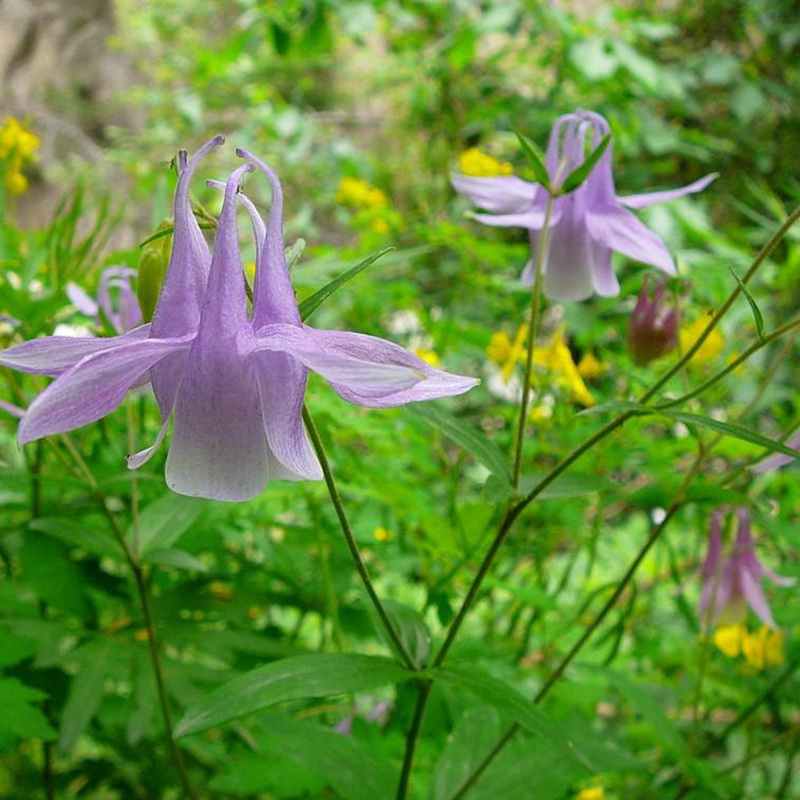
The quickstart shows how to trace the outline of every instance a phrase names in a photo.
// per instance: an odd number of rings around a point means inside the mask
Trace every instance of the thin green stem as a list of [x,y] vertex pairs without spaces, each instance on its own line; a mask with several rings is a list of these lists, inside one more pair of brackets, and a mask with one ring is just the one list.
[[418,695],[413,718],[407,734],[404,758],[396,794],[396,800],[405,800],[409,787],[414,755],[432,686],[432,682],[420,680],[418,684]]
[[320,462],[328,492],[336,512],[348,548],[362,582],[387,634],[395,649],[409,669],[416,671],[418,667],[404,645],[376,591],[366,566],[362,558],[339,492],[321,439],[308,409],[304,405],[303,412],[303,419],[314,449]]
[[535,255],[534,278],[531,294],[530,311],[530,322],[527,340],[526,362],[523,380],[513,468],[513,484],[515,488],[519,486],[522,462],[525,433],[534,356],[535,343],[537,338],[540,318],[542,288],[542,276],[547,255],[548,239],[548,230],[554,202],[553,194],[549,194],[545,212],[543,228],[539,236]]

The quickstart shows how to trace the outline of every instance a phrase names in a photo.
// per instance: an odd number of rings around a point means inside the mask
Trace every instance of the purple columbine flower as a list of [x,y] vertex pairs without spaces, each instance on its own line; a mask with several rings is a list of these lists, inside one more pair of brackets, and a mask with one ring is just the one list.
[[[617,197],[612,172],[612,149],[609,145],[585,181],[571,193],[556,197],[551,214],[548,257],[544,266],[543,292],[552,300],[584,300],[595,292],[605,297],[619,294],[619,284],[611,265],[612,250],[633,259],[654,266],[671,275],[676,273],[675,264],[661,239],[628,211],[703,190],[716,176],[710,175],[679,189],[622,197]],[[549,193],[543,186],[513,176],[477,177],[453,174],[451,180],[456,190],[490,213],[473,215],[482,223],[502,227],[523,227],[529,230],[534,255],[544,222]],[[587,144],[595,148],[610,131],[608,123],[600,114],[587,111],[577,111],[559,118],[552,127],[545,162],[552,186],[559,187],[567,176],[585,161]],[[531,285],[535,276],[533,255],[522,273],[523,284]]]
[[[148,375],[162,414],[162,427],[153,446],[127,459],[132,469],[147,461],[163,439],[170,416],[174,416],[174,429],[166,467],[167,484],[177,493],[233,501],[249,499],[262,491],[269,478],[296,480],[321,478],[321,469],[306,434],[301,417],[309,367],[323,376],[343,399],[365,406],[386,407],[463,393],[478,381],[437,370],[404,349],[383,339],[355,333],[314,329],[301,323],[284,256],[282,191],[277,177],[264,163],[244,150],[236,152],[250,163],[234,171],[227,181],[212,257],[189,205],[188,183],[200,157],[223,140],[218,136],[187,161],[185,152],[180,155],[172,257],[153,321],[118,337],[78,343],[62,341],[64,337],[47,337],[0,352],[0,363],[30,372],[59,376],[31,405],[19,427],[19,441],[24,443],[91,423],[117,408],[127,391]],[[235,212],[239,201],[249,210],[255,232],[257,251],[252,314],[248,313]],[[241,176],[256,167],[266,173],[272,186],[272,205],[266,226],[250,201],[238,192]]]
[[722,525],[727,509],[719,509],[713,514],[707,554],[702,569],[703,583],[698,613],[702,624],[733,624],[744,620],[748,605],[763,623],[772,628],[776,627],[770,607],[761,587],[761,582],[764,576],[780,586],[789,586],[795,583],[794,579],[780,576],[762,564],[755,553],[755,546],[752,535],[750,515],[746,508],[740,507],[736,510],[738,522],[737,531],[732,551],[727,554],[723,554]]
[[679,309],[668,301],[664,296],[667,282],[665,278],[660,280],[651,292],[646,278],[635,307],[629,319],[628,332],[628,347],[635,363],[642,365],[659,358],[674,349],[678,343],[681,314]]
[[97,299],[93,299],[79,286],[73,283],[67,284],[66,291],[71,302],[85,315],[93,318],[97,327],[103,327],[104,317],[119,335],[142,324],[142,316],[137,297],[131,285],[131,281],[136,275],[136,270],[125,267],[109,267],[102,271]]

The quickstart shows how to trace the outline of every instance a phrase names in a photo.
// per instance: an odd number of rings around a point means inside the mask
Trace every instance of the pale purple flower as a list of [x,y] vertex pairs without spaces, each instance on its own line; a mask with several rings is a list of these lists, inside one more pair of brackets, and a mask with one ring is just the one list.
[[[776,453],[758,462],[750,468],[752,472],[759,474],[773,471],[794,461],[795,457],[781,453]],[[786,446],[795,450],[800,450],[800,431],[796,431],[786,442]]]
[[678,343],[681,315],[680,310],[665,297],[666,279],[661,279],[651,292],[647,280],[645,280],[635,307],[629,319],[628,332],[628,346],[635,363],[643,365],[664,355],[674,349]]
[[[617,197],[612,172],[612,151],[610,143],[586,180],[573,192],[555,198],[550,218],[549,251],[543,271],[543,292],[552,300],[583,300],[595,293],[612,297],[619,293],[619,284],[611,264],[612,250],[621,253],[632,259],[654,266],[671,275],[676,273],[675,264],[661,239],[628,211],[703,190],[716,176],[711,174],[683,188],[624,197]],[[523,284],[531,285],[535,277],[534,260],[540,233],[544,226],[549,193],[543,186],[513,176],[477,177],[454,174],[450,177],[455,189],[492,214],[474,214],[481,223],[504,227],[521,227],[529,229],[533,255],[522,273]],[[595,148],[610,131],[608,123],[600,114],[587,111],[577,111],[559,118],[553,126],[545,158],[545,164],[553,187],[560,187],[567,176],[585,161],[587,144]]]
[[97,327],[103,327],[104,317],[119,335],[142,324],[142,316],[137,297],[131,285],[131,279],[136,277],[136,270],[125,267],[109,267],[102,272],[96,301],[80,287],[73,283],[66,284],[66,292],[71,302],[85,315],[93,318]]
[[[236,152],[250,163],[234,171],[227,181],[212,257],[190,208],[187,185],[200,158],[223,139],[217,136],[189,160],[180,154],[173,251],[153,322],[116,337],[78,342],[47,336],[0,353],[0,365],[59,377],[32,403],[19,427],[19,441],[24,443],[91,423],[116,409],[128,390],[149,376],[162,415],[162,427],[153,446],[128,458],[130,468],[143,464],[163,440],[170,417],[175,421],[166,467],[167,484],[177,493],[226,500],[246,500],[261,492],[269,478],[296,480],[321,478],[321,470],[301,418],[309,367],[323,376],[343,399],[365,406],[386,407],[463,393],[478,381],[437,370],[403,348],[379,338],[353,333],[314,329],[301,323],[285,260],[282,226],[283,200],[279,180],[265,164],[244,150]],[[248,313],[236,218],[239,201],[249,210],[256,239],[256,269],[252,314]],[[266,173],[272,186],[272,205],[266,226],[250,201],[238,192],[241,176],[256,167]]]
[[737,530],[732,549],[727,554],[723,552],[722,525],[728,509],[719,509],[713,514],[707,554],[702,569],[703,584],[699,606],[699,616],[703,624],[734,624],[744,620],[747,607],[751,608],[765,625],[774,628],[775,624],[770,607],[761,586],[762,579],[767,578],[778,585],[789,586],[795,583],[794,579],[780,576],[762,564],[755,552],[750,515],[746,508],[740,507],[736,509],[737,519]]

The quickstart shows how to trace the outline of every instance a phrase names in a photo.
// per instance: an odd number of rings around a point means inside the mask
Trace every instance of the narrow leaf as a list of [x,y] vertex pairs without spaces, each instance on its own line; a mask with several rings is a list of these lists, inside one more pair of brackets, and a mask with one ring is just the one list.
[[764,332],[764,325],[763,316],[755,300],[752,295],[731,266],[729,270],[743,292],[752,311],[759,339],[763,338]]
[[510,485],[512,481],[511,472],[505,457],[500,449],[475,428],[467,425],[451,414],[432,404],[414,404],[406,407],[408,413],[423,420],[430,425],[440,431],[447,437],[471,454],[489,470]]
[[786,445],[763,436],[755,431],[735,424],[723,422],[712,418],[686,412],[672,411],[668,409],[658,409],[657,412],[688,425],[697,425],[727,436],[751,443],[767,449],[772,452],[780,453],[796,458],[800,458],[800,451],[792,449]]
[[529,162],[534,172],[536,178],[536,182],[548,191],[552,191],[550,179],[542,152],[536,144],[522,133],[515,131],[517,137],[525,155]]
[[388,252],[395,248],[387,247],[363,260],[330,282],[299,304],[300,315],[303,320],[307,319],[313,312],[320,305],[331,295]]
[[316,654],[297,656],[274,662],[233,679],[214,691],[187,713],[176,729],[177,737],[205,730],[286,701],[347,693],[393,684],[411,679],[415,674],[404,669],[393,659],[355,654]]
[[587,178],[609,145],[612,136],[608,133],[580,166],[567,175],[558,193],[561,195],[566,194],[578,188]]
[[138,556],[144,556],[148,551],[167,549],[183,535],[195,522],[206,505],[206,500],[180,495],[169,492],[145,508],[137,521],[129,530],[126,539]]

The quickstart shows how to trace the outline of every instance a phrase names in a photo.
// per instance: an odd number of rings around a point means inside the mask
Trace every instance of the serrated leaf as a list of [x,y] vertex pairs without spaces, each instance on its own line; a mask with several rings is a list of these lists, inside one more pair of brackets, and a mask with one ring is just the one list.
[[477,458],[489,471],[503,480],[510,486],[512,482],[511,470],[503,453],[495,444],[474,428],[464,423],[456,417],[441,408],[431,404],[415,404],[406,406],[407,412],[423,420],[430,425],[440,431],[447,437]]
[[536,178],[536,182],[549,191],[552,191],[550,177],[545,162],[544,156],[538,146],[531,140],[522,133],[515,131],[517,137],[525,155],[534,172]]
[[0,749],[6,750],[13,746],[15,739],[23,739],[28,740],[36,738],[51,740],[55,738],[56,734],[46,717],[36,704],[47,696],[42,691],[27,686],[15,678],[2,677],[0,681],[0,696],[2,700],[2,713],[0,713]]
[[745,297],[751,309],[754,319],[759,339],[763,338],[764,332],[764,325],[763,316],[755,300],[744,283],[741,280],[731,266],[729,270],[739,286]]
[[609,145],[611,139],[611,135],[607,134],[602,139],[598,145],[590,154],[581,165],[567,175],[560,188],[558,193],[563,195],[571,192],[578,188],[587,178]]
[[395,248],[387,247],[363,260],[330,282],[299,304],[299,310],[302,321],[306,319],[331,295],[388,252]]
[[297,656],[274,662],[235,678],[214,691],[187,713],[176,729],[176,738],[226,723],[285,701],[335,695],[393,684],[416,677],[392,659],[355,654],[315,654]]
[[131,526],[126,535],[128,543],[138,556],[142,557],[149,551],[159,549],[167,549],[183,535],[195,522],[207,503],[204,499],[175,494],[169,491],[142,511],[136,524]]

